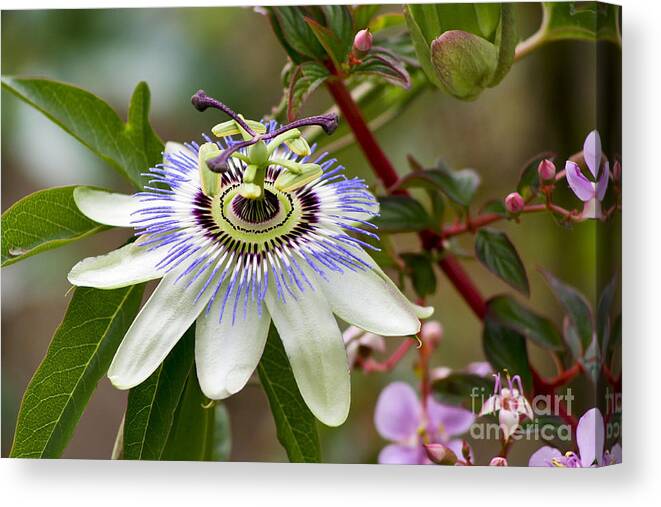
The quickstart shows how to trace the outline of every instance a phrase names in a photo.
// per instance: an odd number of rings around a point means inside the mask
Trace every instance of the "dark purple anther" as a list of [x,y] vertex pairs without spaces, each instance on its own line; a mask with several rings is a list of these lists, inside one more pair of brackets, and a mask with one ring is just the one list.
[[206,94],[203,90],[199,90],[192,96],[191,101],[193,105],[198,111],[203,112],[209,107],[211,107],[222,111],[234,120],[249,134],[254,137],[257,135],[247,124],[243,119],[230,108],[221,102],[206,95]]
[[307,126],[311,126],[316,125],[321,127],[326,134],[330,135],[337,129],[339,122],[339,118],[337,114],[333,113],[331,114],[321,115],[304,118],[295,121],[283,126],[267,135],[264,139],[269,139],[292,129]]
[[224,150],[221,154],[214,158],[207,161],[207,165],[212,172],[221,173],[228,170],[228,162],[232,154],[244,148],[246,148],[260,141],[268,141],[286,132],[296,128],[307,126],[320,126],[326,134],[330,135],[337,129],[339,122],[339,118],[337,114],[330,114],[313,116],[297,120],[268,133],[260,135],[253,131],[243,119],[230,108],[221,102],[209,96],[202,90],[199,90],[192,96],[191,101],[193,105],[198,111],[202,112],[210,107],[222,111],[238,123],[252,138],[252,139],[239,142]]

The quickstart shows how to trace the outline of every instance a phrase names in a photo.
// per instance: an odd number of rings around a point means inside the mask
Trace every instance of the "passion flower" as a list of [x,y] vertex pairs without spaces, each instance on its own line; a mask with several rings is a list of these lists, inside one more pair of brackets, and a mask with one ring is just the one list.
[[205,136],[205,143],[166,143],[163,163],[149,170],[150,181],[143,191],[131,196],[82,187],[73,194],[80,211],[101,224],[136,228],[137,240],[104,256],[85,259],[72,268],[68,278],[73,285],[110,289],[162,278],[127,332],[107,372],[113,385],[126,390],[143,382],[158,367],[189,326],[196,322],[195,360],[201,389],[210,399],[223,399],[241,390],[254,371],[262,355],[271,321],[277,328],[303,398],[316,417],[328,425],[339,425],[347,418],[350,402],[349,366],[341,332],[334,315],[366,331],[385,336],[410,336],[421,330],[419,318],[428,317],[433,310],[412,305],[365,251],[367,237],[376,237],[374,226],[368,221],[378,213],[378,203],[362,179],[346,177],[336,159],[309,146],[297,128],[317,124],[330,134],[338,124],[336,115],[309,117],[284,126],[247,120],[219,102],[198,91],[192,102],[200,111],[212,106],[229,115],[231,120],[211,128],[218,141]]

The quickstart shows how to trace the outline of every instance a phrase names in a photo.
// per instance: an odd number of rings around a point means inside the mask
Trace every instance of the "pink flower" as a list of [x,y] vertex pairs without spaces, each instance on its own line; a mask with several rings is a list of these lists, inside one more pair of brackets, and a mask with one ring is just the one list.
[[608,159],[601,163],[602,155],[601,140],[598,132],[594,130],[585,138],[583,153],[584,160],[595,181],[589,180],[581,171],[578,165],[572,161],[568,160],[565,166],[565,173],[568,184],[577,197],[585,203],[583,218],[601,218],[601,204],[607,189],[610,171]]
[[569,451],[563,455],[558,449],[548,446],[542,447],[529,458],[529,467],[559,467],[576,468],[601,466],[622,463],[622,450],[620,444],[615,444],[610,451],[604,452],[605,437],[603,416],[598,408],[594,408],[587,411],[580,419],[577,427],[576,438],[578,453]]
[[412,387],[404,382],[395,382],[390,384],[381,392],[376,406],[374,420],[377,431],[383,438],[394,442],[381,450],[378,460],[380,464],[431,464],[423,445],[438,443],[448,448],[458,457],[462,456],[462,440],[454,438],[466,432],[474,422],[475,416],[471,411],[458,407],[441,404],[430,398],[427,402],[427,417],[424,416],[421,403]]
[[364,29],[357,32],[355,36],[353,45],[356,50],[363,53],[368,51],[371,49],[373,41],[373,37],[368,29]]

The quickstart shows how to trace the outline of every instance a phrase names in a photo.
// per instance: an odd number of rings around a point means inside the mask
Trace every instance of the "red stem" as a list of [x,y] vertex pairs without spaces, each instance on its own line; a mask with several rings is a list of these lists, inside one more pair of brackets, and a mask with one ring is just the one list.
[[382,362],[378,362],[371,358],[366,359],[362,365],[362,370],[368,373],[373,372],[386,372],[392,370],[397,365],[399,361],[403,359],[408,351],[415,342],[411,339],[407,339],[397,348],[389,358]]

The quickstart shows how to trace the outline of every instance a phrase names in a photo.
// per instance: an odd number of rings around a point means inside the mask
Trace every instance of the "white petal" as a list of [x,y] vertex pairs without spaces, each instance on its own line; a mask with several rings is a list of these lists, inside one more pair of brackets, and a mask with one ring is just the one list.
[[89,218],[101,224],[120,227],[132,227],[131,222],[136,218],[131,214],[140,209],[141,204],[137,198],[132,195],[114,193],[81,186],[76,188],[73,193],[74,200],[80,211]]
[[[188,264],[183,262],[181,267],[164,276],[160,283],[131,325],[117,351],[108,371],[108,376],[113,384],[120,389],[129,389],[141,383],[151,375],[198,316],[208,301],[212,291],[208,289],[196,303],[195,298],[208,279],[209,274],[205,273],[189,286],[191,274],[175,281]],[[209,286],[213,287],[213,281]]]
[[[243,290],[237,302],[236,290],[232,291],[226,302],[220,319],[225,286],[219,292],[210,310],[204,310],[197,320],[196,327],[195,353],[198,379],[202,390],[206,396],[212,399],[224,399],[241,390],[245,385],[256,368],[264,349],[271,320],[266,308],[262,305],[261,318],[258,314],[257,302],[249,295],[244,314],[245,292]],[[233,322],[235,301],[236,303],[236,314]]]
[[[390,279],[365,252],[351,248],[351,252],[371,267],[363,270],[357,267],[355,272],[345,267],[343,273],[325,270],[328,281],[319,278],[319,284],[332,308],[333,312],[345,321],[368,331],[385,336],[404,336],[417,334],[421,326],[418,315],[421,308],[414,305],[404,296]],[[427,315],[428,311],[422,313]]]
[[319,289],[313,290],[307,286],[303,294],[298,293],[297,300],[288,297],[285,304],[277,298],[276,290],[271,286],[267,294],[266,300],[269,312],[278,331],[291,365],[301,395],[312,412],[320,421],[329,426],[338,426],[345,421],[349,411],[350,401],[350,382],[348,361],[341,333],[328,303]]
[[158,250],[150,250],[134,242],[102,256],[92,257],[87,258],[77,263],[68,274],[68,281],[76,286],[91,287],[102,289],[112,289],[140,283],[159,278],[163,276],[163,270],[156,269],[156,265],[165,255],[162,249]]
[[[184,145],[180,143],[176,142],[168,141],[165,145],[164,154],[170,155],[174,155],[179,152],[187,152],[188,155],[193,155],[193,153]],[[165,156],[164,159],[165,162]]]

